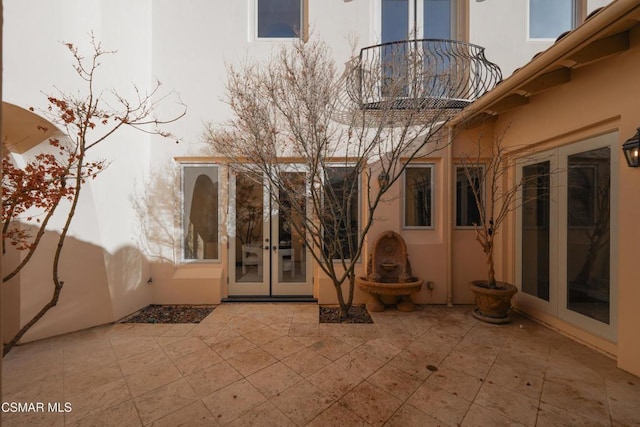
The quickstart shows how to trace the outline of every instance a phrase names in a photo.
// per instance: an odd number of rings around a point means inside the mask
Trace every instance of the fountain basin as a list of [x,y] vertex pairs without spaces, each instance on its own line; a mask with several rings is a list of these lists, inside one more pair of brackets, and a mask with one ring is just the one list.
[[383,300],[385,296],[400,297],[396,305],[397,309],[404,312],[411,312],[415,310],[415,305],[411,300],[410,295],[419,291],[423,284],[423,280],[417,279],[412,277],[410,282],[396,283],[389,283],[370,281],[363,277],[357,277],[356,282],[361,290],[369,294],[369,300],[366,305],[368,310],[372,312],[379,312],[384,311],[385,306]]

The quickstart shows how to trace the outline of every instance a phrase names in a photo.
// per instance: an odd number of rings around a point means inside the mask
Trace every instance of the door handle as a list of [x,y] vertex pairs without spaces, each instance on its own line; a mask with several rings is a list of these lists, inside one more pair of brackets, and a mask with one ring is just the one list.
[[265,247],[264,245],[264,250],[269,250],[269,246],[267,244]]
[[273,245],[272,248],[275,253],[277,250],[277,246],[275,245]]

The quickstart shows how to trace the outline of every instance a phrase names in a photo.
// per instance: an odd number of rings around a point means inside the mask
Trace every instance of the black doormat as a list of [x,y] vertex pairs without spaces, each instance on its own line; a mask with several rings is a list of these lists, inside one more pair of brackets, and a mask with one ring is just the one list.
[[322,323],[366,323],[370,324],[374,323],[365,306],[352,306],[347,314],[349,314],[347,318],[343,320],[340,315],[341,312],[340,307],[327,307],[321,306],[319,312],[319,322]]
[[215,306],[200,306],[178,305],[148,305],[139,311],[121,321],[120,323],[147,323],[158,324],[167,323],[171,324],[182,323],[199,323],[209,314],[215,309]]

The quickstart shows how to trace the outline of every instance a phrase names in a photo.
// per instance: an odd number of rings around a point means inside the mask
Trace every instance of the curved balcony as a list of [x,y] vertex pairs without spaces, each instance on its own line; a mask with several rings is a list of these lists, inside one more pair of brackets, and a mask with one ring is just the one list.
[[350,97],[364,109],[374,110],[393,109],[431,110],[438,109],[460,110],[488,91],[495,87],[502,78],[499,67],[485,58],[483,47],[464,42],[450,40],[422,39],[386,43],[363,48],[355,62],[353,70],[349,76],[347,89]]

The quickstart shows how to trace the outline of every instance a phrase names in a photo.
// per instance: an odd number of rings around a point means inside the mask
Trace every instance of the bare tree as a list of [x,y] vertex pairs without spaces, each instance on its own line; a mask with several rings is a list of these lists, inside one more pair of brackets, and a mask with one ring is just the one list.
[[[130,100],[115,91],[101,92],[96,86],[97,71],[104,56],[116,52],[104,50],[92,33],[90,37],[92,52],[88,58],[83,57],[76,46],[71,43],[63,43],[74,58],[74,69],[84,85],[84,89],[75,94],[60,92],[54,95],[47,95],[48,108],[42,113],[64,133],[64,138],[50,139],[49,144],[57,151],[52,154],[40,154],[24,168],[12,167],[8,158],[2,159],[5,170],[3,177],[3,245],[7,237],[16,248],[27,251],[22,260],[13,270],[3,277],[3,282],[10,280],[30,261],[47,229],[48,223],[64,199],[69,201],[68,209],[52,261],[52,273],[53,291],[51,299],[4,347],[4,355],[58,302],[64,283],[60,278],[59,265],[66,237],[74,217],[83,185],[87,179],[94,179],[107,165],[106,160],[89,158],[88,154],[92,149],[110,139],[120,128],[129,127],[148,133],[168,137],[173,135],[161,129],[162,125],[173,122],[186,115],[186,106],[179,101],[180,111],[165,120],[154,116],[155,109],[168,95],[161,96],[159,82],[148,92],[144,93],[135,88],[135,98]],[[31,217],[38,214],[44,217],[39,223],[35,236],[31,236],[15,226],[25,212],[31,213]]]
[[[281,47],[266,63],[247,63],[240,66],[228,66],[227,99],[234,116],[226,123],[208,125],[205,135],[215,154],[225,156],[236,172],[267,179],[273,204],[287,204],[288,209],[279,212],[301,238],[319,267],[334,285],[343,317],[347,316],[353,301],[356,267],[363,255],[367,234],[376,217],[375,213],[393,184],[400,178],[408,163],[417,158],[429,155],[445,147],[449,140],[444,128],[453,112],[444,93],[458,84],[455,78],[436,73],[410,52],[400,51],[377,58],[377,66],[363,69],[357,60],[349,64],[342,75],[337,71],[328,47],[320,41],[314,40]],[[408,72],[416,60],[422,65]],[[290,174],[293,163],[295,170],[302,173]]]

